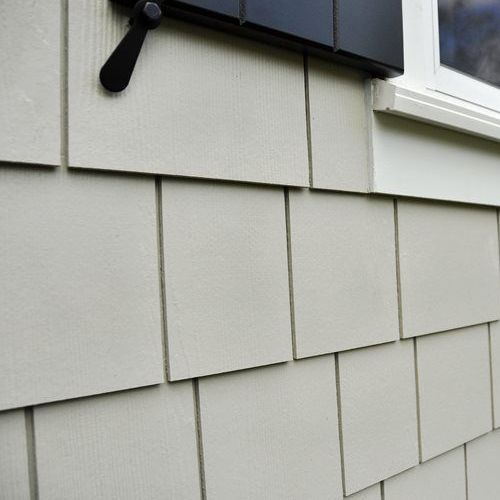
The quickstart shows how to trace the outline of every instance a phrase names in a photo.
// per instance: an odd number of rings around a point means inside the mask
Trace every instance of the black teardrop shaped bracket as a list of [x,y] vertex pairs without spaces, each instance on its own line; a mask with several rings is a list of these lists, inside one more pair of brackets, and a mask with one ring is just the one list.
[[125,89],[128,85],[131,77],[147,33],[160,25],[163,15],[163,1],[159,0],[139,0],[134,6],[132,16],[130,20],[130,29],[103,66],[100,72],[100,80],[103,86],[108,90],[112,92],[119,92]]

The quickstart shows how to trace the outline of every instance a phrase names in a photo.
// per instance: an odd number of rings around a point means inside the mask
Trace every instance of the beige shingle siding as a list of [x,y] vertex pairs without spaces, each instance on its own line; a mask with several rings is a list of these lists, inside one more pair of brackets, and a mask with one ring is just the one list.
[[289,194],[289,223],[292,260],[296,350],[298,358],[360,347],[399,339],[394,216],[393,201],[387,198],[373,198],[357,195],[333,195],[328,191],[291,190]]
[[282,189],[239,184],[168,180],[163,181],[163,235],[165,270],[169,379],[176,380],[242,369],[290,360],[292,356],[284,193]]
[[466,444],[467,469],[468,489],[468,499],[473,500],[488,499],[497,497],[500,490],[500,477],[498,473],[500,466],[500,431],[495,431]]
[[353,494],[347,497],[343,497],[352,500],[381,500],[381,484],[376,484],[372,486]]
[[[356,500],[462,499],[479,500],[498,497],[499,432],[500,398],[498,199],[489,207],[369,194],[371,161],[402,161],[428,170],[436,163],[455,162],[459,169],[498,164],[498,149],[480,140],[391,117],[373,121],[365,97],[365,75],[301,55],[171,20],[147,40],[129,88],[118,97],[105,93],[97,83],[98,68],[126,29],[124,10],[107,1],[74,1],[3,9],[0,34],[3,45],[0,103],[0,434],[0,499],[153,498],[228,500],[238,499],[349,498]],[[68,67],[63,44],[66,14],[70,15]],[[61,168],[38,168],[38,164],[53,164]],[[433,199],[432,184],[424,194]]]
[[0,82],[1,99],[0,103],[0,161],[32,163],[34,165],[58,165],[60,160],[60,49],[60,26],[61,13],[59,0],[45,0],[37,5],[27,6],[21,2],[1,2],[0,7],[0,65],[1,69]]
[[418,458],[417,416],[413,343],[409,341],[399,341],[394,343],[341,353],[338,356],[340,413],[341,417],[344,458],[345,484],[346,493],[351,494],[417,464]]
[[334,356],[330,355],[242,372],[201,379],[199,383],[201,424],[203,444],[207,498],[249,499],[264,498],[289,499],[318,498],[342,499],[342,487],[337,419],[337,403],[335,391],[335,367]]
[[70,174],[42,169],[36,171],[26,167],[1,167],[0,172],[0,323],[1,338],[0,365],[4,375],[0,377],[0,410],[159,383],[164,380],[162,345],[154,179],[121,176]]
[[494,424],[495,428],[500,427],[500,322],[494,322],[490,324],[490,332],[492,376],[493,405],[494,413]]
[[369,187],[368,163],[369,159],[369,148],[364,91],[364,79],[366,75],[314,58],[309,58],[307,62],[307,85],[310,114],[310,127],[312,184],[315,188],[367,192]]
[[460,330],[447,332],[420,338],[416,340],[420,405],[420,414],[422,446],[422,456],[424,460],[431,458],[491,430],[492,426],[491,395],[489,364],[488,329],[486,324]]
[[151,498],[193,499],[199,494],[197,452],[193,390],[191,381],[175,384],[167,384],[104,396],[100,396],[36,407],[34,413],[39,494],[41,499],[120,498],[126,499]]
[[389,479],[384,482],[385,500],[466,500],[466,488],[465,459],[464,446],[459,447]]
[[0,500],[7,500],[12,499],[25,500],[30,499],[30,483],[28,461],[28,453],[26,429],[25,414],[24,410],[20,409],[19,410],[7,411],[0,413]]
[[308,186],[306,117],[303,63],[300,55],[234,37],[229,44],[227,36],[172,20],[148,39],[131,84],[122,95],[110,97],[99,85],[97,77],[98,71],[126,29],[123,15],[112,14],[116,11],[108,2],[94,0],[69,2],[69,160],[71,166],[278,184]]
[[437,332],[498,319],[499,309],[499,256],[496,209],[490,208],[403,200],[398,201],[399,245],[403,333],[405,337]]

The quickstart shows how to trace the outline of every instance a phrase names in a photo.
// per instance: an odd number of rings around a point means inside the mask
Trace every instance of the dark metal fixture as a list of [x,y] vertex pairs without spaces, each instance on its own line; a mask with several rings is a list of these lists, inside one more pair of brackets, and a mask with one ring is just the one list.
[[144,41],[148,31],[155,29],[160,25],[163,15],[162,6],[162,2],[157,0],[139,0],[134,7],[132,16],[130,20],[130,29],[111,55],[100,71],[100,80],[103,86],[108,90],[114,92],[119,92],[125,89],[129,82]]

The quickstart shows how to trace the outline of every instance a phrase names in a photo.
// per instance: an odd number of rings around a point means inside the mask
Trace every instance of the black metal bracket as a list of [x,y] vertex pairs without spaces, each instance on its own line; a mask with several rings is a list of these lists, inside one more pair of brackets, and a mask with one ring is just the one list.
[[147,33],[160,25],[163,15],[162,1],[158,0],[138,0],[133,9],[133,13],[129,23],[130,29],[103,66],[100,72],[100,80],[103,86],[108,90],[114,92],[119,92],[123,90],[127,87],[131,77]]
[[147,31],[156,28],[160,23],[161,15],[174,17],[270,43],[325,58],[363,70],[377,77],[397,76],[404,71],[402,17],[402,0],[149,0],[112,0],[133,9],[130,30],[102,68],[100,76],[104,87],[113,92],[122,91],[128,84]]

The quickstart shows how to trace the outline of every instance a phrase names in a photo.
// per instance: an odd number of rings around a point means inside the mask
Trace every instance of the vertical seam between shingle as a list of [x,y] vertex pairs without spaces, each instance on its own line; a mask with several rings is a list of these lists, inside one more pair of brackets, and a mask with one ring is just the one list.
[[290,315],[291,332],[292,350],[294,359],[297,359],[297,346],[296,335],[295,316],[294,297],[293,280],[292,257],[291,234],[290,206],[289,193],[288,188],[284,188],[285,214],[286,233],[287,243],[287,250],[288,272],[289,295]]
[[165,380],[167,380],[170,372],[168,344],[168,332],[166,307],[165,274],[164,244],[163,225],[163,212],[162,189],[162,179],[158,176],[155,180],[155,191],[157,242],[158,262],[159,284],[161,319],[161,335],[163,362]]
[[61,168],[67,169],[69,162],[69,132],[68,103],[68,76],[69,72],[68,68],[69,64],[68,57],[68,41],[69,37],[68,32],[69,28],[68,9],[68,0],[61,0],[60,3],[60,89],[60,158]]
[[395,247],[396,281],[397,296],[398,310],[399,334],[401,339],[403,338],[403,322],[402,299],[401,281],[400,264],[400,259],[399,236],[399,224],[398,203],[396,197],[393,201],[394,213],[394,229]]
[[419,463],[423,463],[422,452],[422,441],[421,420],[420,397],[419,375],[418,366],[417,343],[417,338],[415,337],[413,338],[414,350],[414,373],[415,377],[416,399],[417,427],[418,449]]
[[491,323],[488,323],[488,341],[489,361],[489,365],[490,387],[491,411],[492,425],[492,430],[496,429],[495,428],[495,416],[494,401],[493,378],[493,363],[492,348],[491,327]]
[[496,213],[497,217],[497,237],[498,241],[499,257],[499,263],[500,261],[500,209],[497,209]]
[[372,103],[373,99],[372,94],[372,79],[366,78],[364,86],[365,112],[366,126],[366,136],[368,143],[368,153],[366,159],[367,176],[366,177],[367,184],[366,189],[368,193],[374,191],[375,183],[375,166],[373,137],[374,133],[373,119],[374,121]]
[[30,500],[39,500],[38,476],[36,458],[36,450],[35,437],[34,424],[33,407],[26,407],[24,413],[25,418],[26,440],[27,449],[28,471],[30,498]]
[[367,170],[367,192],[370,192],[374,190],[375,179],[374,156],[374,143],[373,139],[374,133],[374,125],[373,121],[374,119],[372,105],[372,79],[367,78],[364,85],[365,118],[366,120],[366,135],[368,147],[367,162],[366,166]]
[[380,484],[380,490],[381,500],[385,500],[385,485],[384,481],[381,481]]
[[305,102],[306,133],[307,145],[308,161],[309,183],[310,187],[313,187],[313,166],[312,143],[311,115],[310,99],[309,78],[309,72],[308,55],[304,52],[303,59],[304,82]]
[[199,379],[195,378],[192,382],[193,386],[193,392],[195,413],[196,431],[196,438],[198,457],[199,476],[200,488],[200,496],[201,500],[206,500],[207,496],[206,491],[205,468],[204,459],[203,436],[202,430],[201,413],[201,408],[199,388]]
[[342,419],[342,413],[340,379],[339,353],[335,353],[334,356],[335,365],[336,383],[337,409],[338,428],[338,432],[340,452],[340,458],[341,470],[343,493],[346,497],[346,478],[344,460],[344,445]]
[[466,500],[468,500],[469,496],[469,491],[468,470],[467,449],[467,444],[464,444],[463,449],[464,447],[464,459],[465,479],[465,496]]

